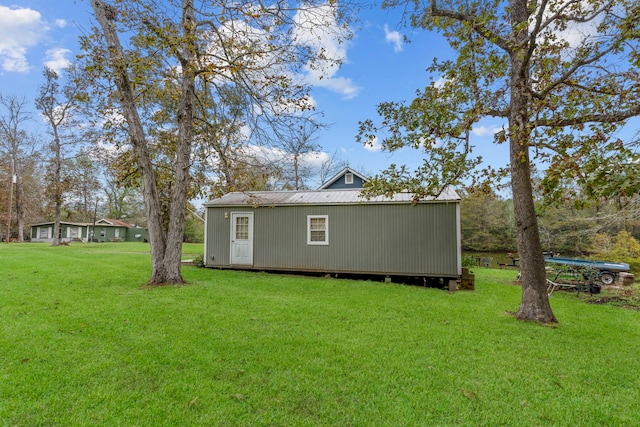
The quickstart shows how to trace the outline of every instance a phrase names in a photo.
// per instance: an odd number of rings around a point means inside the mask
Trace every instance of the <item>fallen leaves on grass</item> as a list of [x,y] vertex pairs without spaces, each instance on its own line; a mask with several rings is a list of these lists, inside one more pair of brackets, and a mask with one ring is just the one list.
[[472,401],[474,401],[478,399],[478,395],[475,391],[469,390],[463,388],[462,391],[463,395],[467,398]]

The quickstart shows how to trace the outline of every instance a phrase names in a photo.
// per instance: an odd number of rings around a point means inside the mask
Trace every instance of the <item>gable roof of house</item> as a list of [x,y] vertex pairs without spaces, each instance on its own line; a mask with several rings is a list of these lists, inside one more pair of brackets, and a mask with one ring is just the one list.
[[365,183],[368,179],[368,178],[356,171],[347,166],[344,168],[333,177],[323,184],[318,190],[323,190],[328,188],[341,178],[348,173],[351,173],[359,178]]
[[96,225],[107,225],[119,227],[123,227],[130,228],[134,227],[133,225],[121,220],[105,218],[101,218],[100,220],[96,221]]
[[[60,221],[61,226],[62,225],[79,226],[84,226],[93,225],[90,223],[80,222],[76,222]],[[54,221],[46,221],[48,222],[44,222],[33,224],[31,224],[32,227],[35,226],[49,225],[54,223]]]
[[361,194],[361,189],[317,190],[287,191],[259,191],[237,192],[228,193],[219,198],[207,202],[204,206],[242,206],[251,205],[255,206],[310,205],[333,205],[356,204],[404,204],[455,201],[461,200],[459,196],[452,188],[447,187],[437,198],[429,197],[416,201],[413,193],[398,193],[391,197],[379,196],[368,199]]
[[[116,227],[135,228],[136,226],[120,220],[104,218],[100,218],[102,219],[97,220],[95,224],[97,226],[109,226]],[[60,221],[60,224],[66,225],[77,226],[93,226],[93,222],[76,222]],[[30,225],[33,226],[38,226],[49,225],[54,223],[54,221],[49,221]]]

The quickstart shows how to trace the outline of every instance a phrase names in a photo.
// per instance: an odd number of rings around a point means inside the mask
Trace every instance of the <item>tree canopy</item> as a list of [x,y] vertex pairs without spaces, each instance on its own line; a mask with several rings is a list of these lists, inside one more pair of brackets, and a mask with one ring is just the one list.
[[76,96],[83,91],[86,83],[75,66],[69,66],[66,71],[66,83],[60,86],[58,73],[46,66],[43,72],[45,82],[40,88],[35,104],[48,125],[51,141],[48,146],[52,156],[48,164],[47,180],[54,210],[53,245],[56,246],[60,244],[60,225],[62,206],[66,195],[71,192],[72,180],[68,170],[69,162],[65,162],[67,153],[70,146],[77,148],[91,132],[82,126],[79,118],[79,101]]
[[640,4],[631,0],[452,1],[387,0],[384,7],[404,7],[408,25],[442,34],[455,54],[452,59],[435,60],[430,68],[431,81],[411,103],[387,102],[379,105],[380,123],[369,120],[361,123],[359,139],[365,143],[380,135],[383,147],[391,151],[408,145],[424,150],[424,165],[411,174],[405,167],[392,165],[386,173],[372,180],[368,191],[373,194],[407,189],[421,195],[436,194],[446,185],[457,184],[468,178],[481,159],[475,156],[468,136],[475,123],[486,116],[504,120],[504,129],[496,135],[495,144],[509,143],[510,168],[501,170],[489,168],[479,175],[493,179],[505,172],[510,173],[518,247],[521,259],[522,300],[517,318],[556,323],[548,301],[542,251],[533,197],[532,162],[541,163],[546,171],[542,187],[549,195],[558,190],[560,181],[590,178],[591,188],[607,185],[613,163],[630,153],[615,133],[628,119],[640,114],[640,47],[638,35]]
[[194,153],[201,154],[214,167],[221,166],[223,178],[239,176],[228,169],[228,160],[241,151],[242,136],[263,142],[276,140],[291,127],[289,118],[296,119],[300,112],[312,108],[302,71],[322,74],[325,69],[339,65],[339,59],[329,57],[323,45],[329,37],[338,41],[350,36],[344,8],[335,2],[300,2],[282,0],[266,3],[259,2],[123,0],[110,4],[102,0],[90,0],[100,27],[83,40],[88,69],[94,76],[99,104],[97,108],[116,142],[128,146],[142,187],[152,250],[152,274],[150,284],[183,283],[180,268],[181,243],[184,232],[184,218],[190,191],[194,191]]

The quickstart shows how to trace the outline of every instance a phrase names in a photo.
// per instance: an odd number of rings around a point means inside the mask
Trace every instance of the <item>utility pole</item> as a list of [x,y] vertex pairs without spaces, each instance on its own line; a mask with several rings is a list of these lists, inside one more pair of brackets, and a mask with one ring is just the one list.
[[11,161],[11,172],[9,184],[9,192],[7,216],[7,226],[5,238],[5,242],[8,243],[10,242],[10,233],[11,227],[12,209],[13,187],[16,182],[15,169],[13,158]]

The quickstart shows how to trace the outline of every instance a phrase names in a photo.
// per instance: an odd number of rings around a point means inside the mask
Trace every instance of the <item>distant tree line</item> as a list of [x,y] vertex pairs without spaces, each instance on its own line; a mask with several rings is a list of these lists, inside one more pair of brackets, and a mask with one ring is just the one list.
[[[96,126],[86,92],[87,77],[74,65],[60,73],[45,67],[39,93],[33,101],[17,95],[0,94],[0,240],[23,241],[30,239],[30,225],[43,222],[53,222],[57,230],[61,222],[92,222],[96,217],[118,219],[142,226],[147,226],[140,176],[127,144],[126,135],[121,140]],[[194,156],[191,186],[186,206],[183,241],[202,241],[204,233],[203,212],[197,209],[198,200],[207,200],[231,191],[295,189],[314,188],[327,180],[347,164],[335,154],[325,154],[316,141],[318,134],[325,126],[300,119],[299,125],[293,127],[281,141],[281,147],[262,147],[247,140],[215,139],[219,144],[201,145]],[[161,185],[159,191],[165,206],[171,189],[170,158],[158,153],[153,159]],[[38,120],[46,125],[45,135],[38,133]],[[171,136],[161,135],[157,139],[160,147]]]
[[[630,196],[620,195],[587,203],[578,198],[569,197],[552,202],[546,201],[541,195],[536,198],[537,216],[543,250],[571,257],[612,257],[616,260],[637,264],[636,260],[640,255],[640,194],[634,194]],[[516,237],[513,213],[513,200],[495,193],[462,189],[461,194],[461,225],[463,250],[473,252],[517,252]]]

